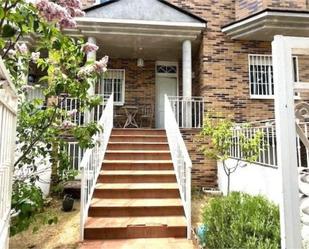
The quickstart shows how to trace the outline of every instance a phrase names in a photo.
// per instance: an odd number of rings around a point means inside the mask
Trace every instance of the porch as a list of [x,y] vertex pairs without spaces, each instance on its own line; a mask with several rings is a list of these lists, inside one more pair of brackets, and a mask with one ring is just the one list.
[[[162,128],[164,124],[164,94],[171,96],[172,107],[181,128],[201,127],[204,108],[203,98],[194,96],[199,96],[198,84],[200,80],[199,75],[199,60],[197,56],[202,40],[202,33],[206,26],[206,21],[190,13],[184,11],[164,1],[111,1],[86,9],[86,16],[77,19],[77,29],[65,31],[72,36],[85,38],[91,43],[99,46],[99,51],[88,53],[87,60],[93,60],[108,55],[110,59],[107,72],[95,85],[91,90],[91,94],[97,94],[106,98],[114,93],[114,112],[115,126],[123,128],[135,127]],[[100,112],[93,116],[100,117]]]

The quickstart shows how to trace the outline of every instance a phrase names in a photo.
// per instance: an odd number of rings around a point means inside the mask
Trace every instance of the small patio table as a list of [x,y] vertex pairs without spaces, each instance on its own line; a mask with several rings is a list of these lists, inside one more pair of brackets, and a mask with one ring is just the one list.
[[138,107],[136,106],[125,106],[125,111],[127,118],[126,122],[125,123],[124,128],[125,128],[131,125],[137,128],[138,128],[138,125],[135,119],[136,116],[138,112]]

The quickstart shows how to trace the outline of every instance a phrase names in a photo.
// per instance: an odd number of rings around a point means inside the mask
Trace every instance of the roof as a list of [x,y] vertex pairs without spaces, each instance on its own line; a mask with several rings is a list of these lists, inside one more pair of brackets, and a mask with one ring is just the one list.
[[270,8],[266,8],[253,14],[238,20],[234,21],[231,22],[227,24],[222,26],[221,28],[224,29],[235,24],[240,23],[247,20],[257,16],[263,13],[268,12],[273,12],[290,13],[308,14],[309,14],[309,10],[305,10],[287,9]]
[[[168,2],[165,0],[152,0],[154,1],[162,4],[169,8],[173,9],[173,10],[183,14],[184,15],[193,19],[196,21],[206,24],[207,22],[206,20],[201,17],[190,12],[186,10]],[[112,0],[105,2],[89,7],[83,10],[86,12],[86,16],[89,16],[90,13],[99,9],[107,7],[117,3],[124,2],[126,1],[124,0]],[[134,4],[132,0],[129,2],[133,4]],[[143,1],[141,0],[138,2],[142,3]],[[146,0],[149,2],[152,2],[148,0]]]

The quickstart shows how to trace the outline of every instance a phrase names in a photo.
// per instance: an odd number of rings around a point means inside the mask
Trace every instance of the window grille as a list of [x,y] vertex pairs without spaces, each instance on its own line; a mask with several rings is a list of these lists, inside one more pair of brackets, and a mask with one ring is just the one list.
[[[272,98],[274,94],[273,72],[272,57],[271,55],[262,55],[251,54],[249,57],[249,78],[250,92],[251,98]],[[298,74],[297,57],[295,55],[293,58],[294,82],[298,82]]]
[[114,93],[114,103],[120,105],[124,104],[125,94],[125,70],[121,69],[109,69],[104,75],[101,80],[96,87],[95,92],[97,94],[104,96],[108,96]]

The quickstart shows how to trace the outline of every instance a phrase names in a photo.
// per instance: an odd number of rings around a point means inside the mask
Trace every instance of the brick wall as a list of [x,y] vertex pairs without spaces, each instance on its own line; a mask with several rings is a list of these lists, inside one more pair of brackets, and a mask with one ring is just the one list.
[[197,140],[197,136],[200,131],[199,129],[182,129],[181,132],[183,136],[184,140],[192,161],[192,188],[199,188],[204,187],[209,188],[213,188],[217,186],[217,168],[213,166],[216,165],[216,161],[206,159],[202,152],[199,151],[200,147],[200,143],[195,140]]
[[295,9],[304,10],[308,8],[308,1],[306,0],[236,0],[235,3],[235,12],[236,20],[238,20],[246,17],[262,10],[266,8],[290,9]]
[[[115,59],[111,58],[108,65],[108,69],[125,69],[125,105],[136,105],[142,108],[145,106],[149,107],[155,103],[155,61],[144,61],[145,65],[141,68],[137,66],[137,62],[136,59]],[[125,117],[124,106],[119,106],[115,109],[118,114],[123,115],[120,119],[116,120],[116,124],[123,125],[125,121]],[[152,126],[154,126],[154,116],[153,118],[153,122]],[[139,120],[139,117],[136,118]]]
[[[268,42],[244,41],[234,41],[225,36],[221,31],[222,26],[233,21],[235,14],[235,6],[233,1],[227,0],[218,1],[204,0],[169,0],[173,3],[202,17],[208,21],[206,32],[204,32],[199,54],[195,55],[194,60],[199,60],[194,69],[198,73],[194,88],[199,90],[198,95],[204,96],[206,100],[205,108],[218,113],[224,117],[229,117],[238,122],[270,119],[274,117],[273,110],[274,112],[273,100],[254,100],[250,99],[249,89],[248,66],[248,54],[271,54],[271,44]],[[216,184],[216,163],[204,158],[202,154],[197,154],[191,141],[191,135],[185,135],[186,143],[189,148],[191,158],[193,158],[193,185],[210,187]]]

